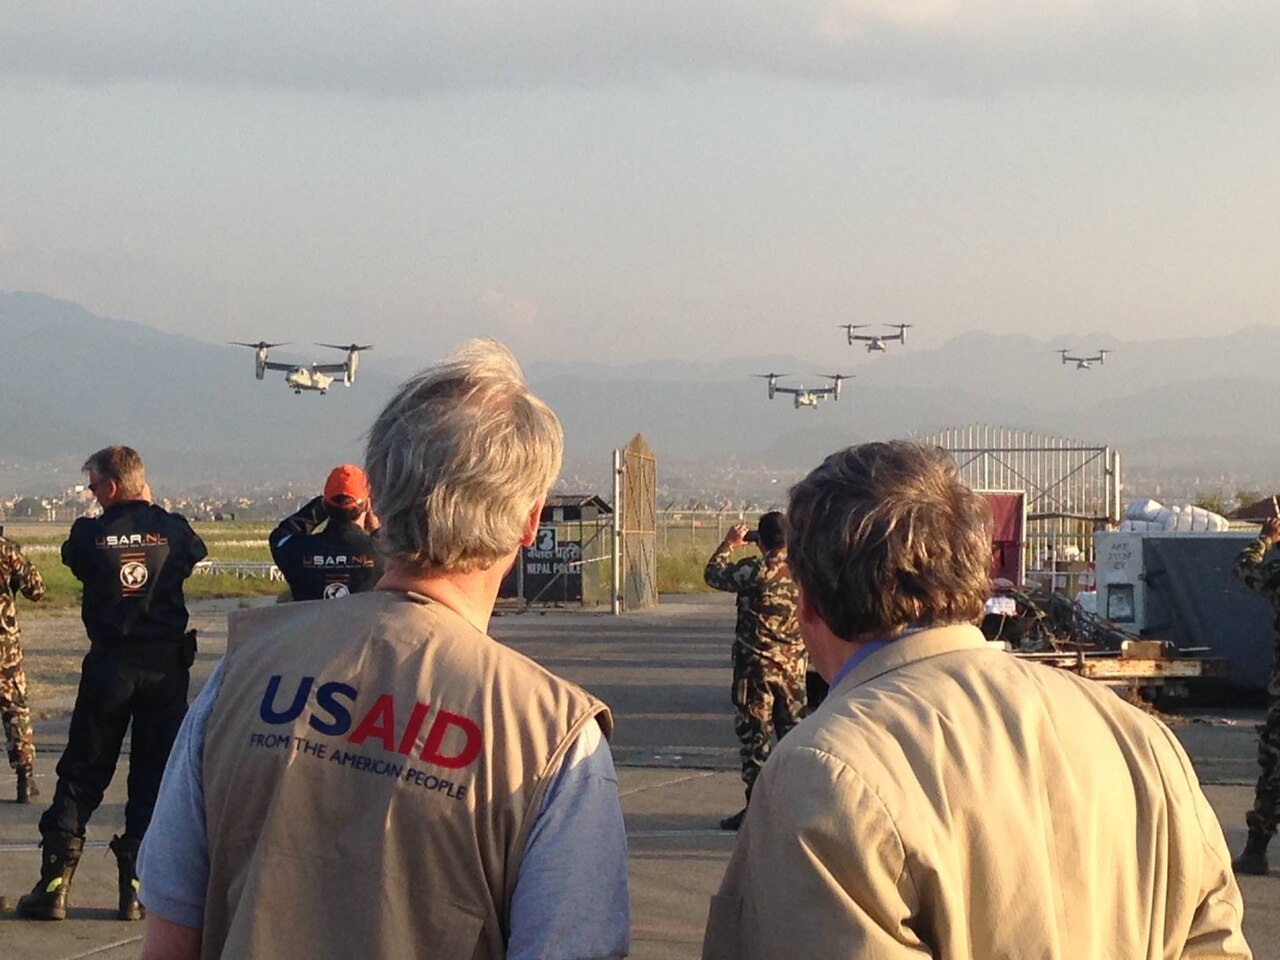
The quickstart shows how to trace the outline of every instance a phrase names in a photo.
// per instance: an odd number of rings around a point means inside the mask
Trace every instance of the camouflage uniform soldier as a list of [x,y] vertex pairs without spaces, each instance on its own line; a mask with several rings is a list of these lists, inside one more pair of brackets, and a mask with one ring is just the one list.
[[[708,562],[703,576],[710,587],[737,593],[737,618],[732,658],[734,675],[732,698],[736,710],[735,731],[741,742],[742,777],[746,785],[746,799],[749,804],[752,787],[771,750],[774,732],[780,740],[805,716],[805,680],[806,658],[798,627],[796,589],[787,564],[785,515],[775,512],[763,515],[756,534],[763,555],[730,563],[733,549],[749,541],[746,524],[734,525]],[[737,830],[745,813],[745,809],[721,821],[722,829]]]
[[30,803],[39,795],[34,778],[35,749],[33,728],[26,698],[26,679],[23,667],[21,637],[17,621],[16,595],[19,591],[30,600],[37,601],[45,595],[45,584],[36,568],[13,541],[0,536],[0,719],[3,723],[7,743],[9,763],[17,775],[17,803]]
[[1280,560],[1264,561],[1271,548],[1280,542],[1280,519],[1269,519],[1263,525],[1260,537],[1242,552],[1233,564],[1233,573],[1248,586],[1262,595],[1271,603],[1276,614],[1276,646],[1268,688],[1269,703],[1265,721],[1258,727],[1260,735],[1258,760],[1261,770],[1256,786],[1254,806],[1245,817],[1249,831],[1245,849],[1232,865],[1237,872],[1265,876],[1268,871],[1266,849],[1280,819]]

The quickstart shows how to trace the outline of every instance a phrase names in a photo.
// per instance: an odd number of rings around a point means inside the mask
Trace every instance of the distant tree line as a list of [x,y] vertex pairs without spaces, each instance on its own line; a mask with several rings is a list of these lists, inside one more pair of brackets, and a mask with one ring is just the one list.
[[1240,508],[1254,503],[1262,499],[1262,493],[1257,490],[1240,490],[1235,493],[1233,497],[1228,498],[1222,490],[1199,495],[1192,501],[1195,506],[1217,513],[1224,516]]

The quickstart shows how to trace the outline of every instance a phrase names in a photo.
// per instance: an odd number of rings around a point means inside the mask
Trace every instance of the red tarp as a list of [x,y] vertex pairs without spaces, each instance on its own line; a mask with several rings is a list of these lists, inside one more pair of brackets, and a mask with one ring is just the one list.
[[993,518],[992,547],[992,577],[1005,579],[1016,584],[1021,581],[1021,557],[1025,537],[1024,524],[1024,494],[1019,492],[985,492],[984,495],[990,506]]

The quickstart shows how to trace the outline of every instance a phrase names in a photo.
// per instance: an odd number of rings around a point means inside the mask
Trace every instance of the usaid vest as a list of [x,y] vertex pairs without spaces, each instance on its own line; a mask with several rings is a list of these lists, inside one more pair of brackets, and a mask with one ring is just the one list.
[[607,737],[613,724],[606,705],[486,636],[448,608],[418,595],[377,591],[325,604],[304,604],[232,613],[221,688],[207,727],[203,766],[210,869],[202,952],[204,958],[364,957],[502,958],[508,941],[510,904],[525,846],[545,790],[586,723],[598,721]]

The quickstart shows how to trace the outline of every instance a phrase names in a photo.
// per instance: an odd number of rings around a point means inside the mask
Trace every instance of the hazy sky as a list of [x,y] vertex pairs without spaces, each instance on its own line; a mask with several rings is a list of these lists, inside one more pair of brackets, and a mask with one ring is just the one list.
[[514,3],[405,0],[136,0],[132,3],[0,0],[0,288],[35,290],[78,301],[94,311],[208,339],[364,340],[429,357],[481,332],[507,339],[524,358],[589,357],[606,360],[776,352],[822,355],[839,346],[838,322],[912,322],[925,343],[975,328],[1046,336],[1104,330],[1139,339],[1280,323],[1280,5],[1273,0],[738,0]]

